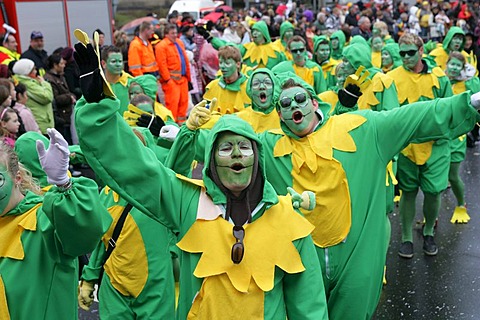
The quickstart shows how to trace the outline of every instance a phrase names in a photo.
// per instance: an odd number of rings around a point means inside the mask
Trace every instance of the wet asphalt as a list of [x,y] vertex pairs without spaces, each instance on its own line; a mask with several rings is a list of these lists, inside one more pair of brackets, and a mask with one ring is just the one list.
[[[417,222],[414,228],[414,257],[410,259],[405,259],[398,256],[397,252],[401,242],[400,220],[397,207],[390,216],[392,231],[391,241],[387,256],[386,271],[387,283],[383,289],[378,307],[372,319],[379,320],[416,319],[480,319],[480,145],[478,141],[474,148],[468,148],[466,159],[462,164],[460,173],[465,185],[466,202],[471,219],[468,224],[453,224],[449,222],[456,204],[455,198],[451,190],[447,189],[442,196],[442,204],[435,236],[435,240],[439,249],[437,256],[433,257],[424,255],[422,248],[423,240],[420,220],[422,220],[421,207],[423,197],[420,191],[417,200]],[[89,312],[79,310],[79,320],[91,320],[98,319],[98,305],[96,301]]]

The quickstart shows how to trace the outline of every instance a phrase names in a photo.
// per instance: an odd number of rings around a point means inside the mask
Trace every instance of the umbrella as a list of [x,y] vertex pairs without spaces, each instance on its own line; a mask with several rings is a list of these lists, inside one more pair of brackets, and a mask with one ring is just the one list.
[[223,10],[223,12],[232,12],[234,11],[233,8],[227,5],[222,5],[215,8],[216,13],[217,12],[221,12],[219,11]]
[[155,18],[150,16],[145,16],[147,17],[143,17],[135,19],[129,22],[122,26],[123,27],[119,30],[125,32],[129,35],[132,35],[137,27],[143,22],[146,21],[150,22],[154,25],[160,24],[159,23],[158,19]]
[[208,20],[214,22],[212,23],[217,23],[218,20],[222,17],[223,17],[223,13],[221,12],[211,12],[203,17],[204,20]]

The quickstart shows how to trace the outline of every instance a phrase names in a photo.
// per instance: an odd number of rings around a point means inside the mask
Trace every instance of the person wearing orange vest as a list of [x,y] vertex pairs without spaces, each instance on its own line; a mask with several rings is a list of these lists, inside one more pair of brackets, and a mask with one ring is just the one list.
[[171,110],[176,122],[181,125],[185,122],[188,105],[188,97],[189,93],[188,84],[190,80],[190,68],[183,42],[177,38],[178,33],[175,25],[168,25],[165,29],[165,38],[154,48],[160,75],[160,80],[165,97],[165,104],[168,109]]
[[152,74],[158,78],[158,66],[155,57],[154,51],[152,46],[148,39],[151,37],[154,31],[153,26],[150,22],[144,21],[140,26],[139,31],[139,35],[134,38],[130,44],[128,52],[128,64],[130,73],[134,76],[139,76],[145,74]]

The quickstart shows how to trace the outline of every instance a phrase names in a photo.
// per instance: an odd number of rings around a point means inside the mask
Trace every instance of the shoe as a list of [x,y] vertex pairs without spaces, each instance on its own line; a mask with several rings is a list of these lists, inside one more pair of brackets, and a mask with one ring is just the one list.
[[402,243],[400,248],[398,252],[398,255],[401,257],[410,259],[411,258],[412,258],[414,254],[413,249],[413,244],[411,241],[407,241]]
[[424,237],[423,250],[425,254],[429,256],[433,256],[437,255],[438,251],[438,249],[433,236],[427,235],[422,236]]

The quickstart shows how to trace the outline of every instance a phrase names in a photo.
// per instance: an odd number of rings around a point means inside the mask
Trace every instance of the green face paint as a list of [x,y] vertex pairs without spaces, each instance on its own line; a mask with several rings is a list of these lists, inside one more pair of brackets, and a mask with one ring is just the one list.
[[318,47],[316,54],[317,61],[320,63],[321,63],[329,59],[330,55],[330,46],[327,44],[320,44]]
[[258,29],[253,29],[252,32],[252,37],[253,41],[256,45],[260,45],[265,44],[266,41],[264,36],[262,35],[261,31],[257,30]]
[[382,62],[382,67],[389,67],[393,64],[393,60],[390,54],[387,50],[382,50],[382,56],[381,54]]
[[401,44],[400,47],[400,53],[405,52],[411,51],[411,52],[415,51],[415,54],[411,55],[407,54],[402,57],[402,53],[401,56],[402,61],[404,67],[409,70],[414,70],[414,68],[417,64],[418,62],[421,58],[416,45],[412,44]]
[[221,183],[234,194],[239,193],[245,189],[251,182],[255,157],[251,141],[245,137],[231,132],[224,132],[217,138],[214,157],[217,174]]
[[373,27],[372,30],[372,36],[376,36],[381,34],[381,30],[377,28]]
[[255,73],[251,81],[251,86],[250,90],[252,103],[257,107],[263,110],[270,108],[272,101],[274,89],[273,86],[273,82],[269,75],[265,73]]
[[286,31],[285,32],[283,36],[283,40],[285,43],[289,43],[287,42],[292,38],[294,34],[294,30],[293,29],[289,29]]
[[447,68],[446,72],[447,74],[450,78],[454,78],[459,77],[464,67],[463,63],[458,59],[454,58],[451,58],[447,64]]
[[336,50],[339,49],[339,39],[337,38],[332,38],[330,41],[332,50]]
[[11,197],[14,184],[13,180],[12,179],[5,166],[0,164],[0,214],[3,213],[9,202]]
[[219,58],[219,66],[224,78],[228,79],[229,78],[230,78],[238,71],[237,64],[233,59],[229,58],[230,59]]
[[455,34],[457,35],[454,35],[449,44],[449,45],[448,49],[451,51],[460,51],[463,43],[464,41],[464,36],[460,34]]
[[136,107],[144,111],[149,113],[153,113],[153,108],[151,104],[145,102],[143,103],[139,103]]
[[374,37],[372,41],[372,50],[375,52],[380,52],[382,49],[384,45],[383,40],[379,37]]
[[134,83],[130,85],[129,90],[129,96],[130,100],[134,98],[135,96],[139,94],[143,94],[144,93],[143,88],[139,85],[135,83]]
[[291,42],[289,48],[293,58],[294,63],[298,66],[302,67],[305,65],[307,57],[307,52],[305,46],[302,42]]
[[118,75],[122,74],[122,73],[124,66],[123,61],[123,57],[121,53],[110,53],[106,62],[106,69],[112,74]]
[[344,87],[344,83],[348,75],[346,73],[344,69],[344,64],[342,63],[341,65],[337,67],[336,72],[336,84],[339,89]]
[[282,91],[279,98],[279,106],[280,116],[282,120],[295,135],[302,137],[313,131],[314,128],[318,122],[314,121],[318,118],[315,114],[316,108],[313,103],[312,100],[305,89],[298,87],[292,87]]
[[345,74],[346,72],[346,76],[348,76],[355,73],[356,71],[355,67],[345,58],[344,58],[342,63],[345,65],[343,67]]

